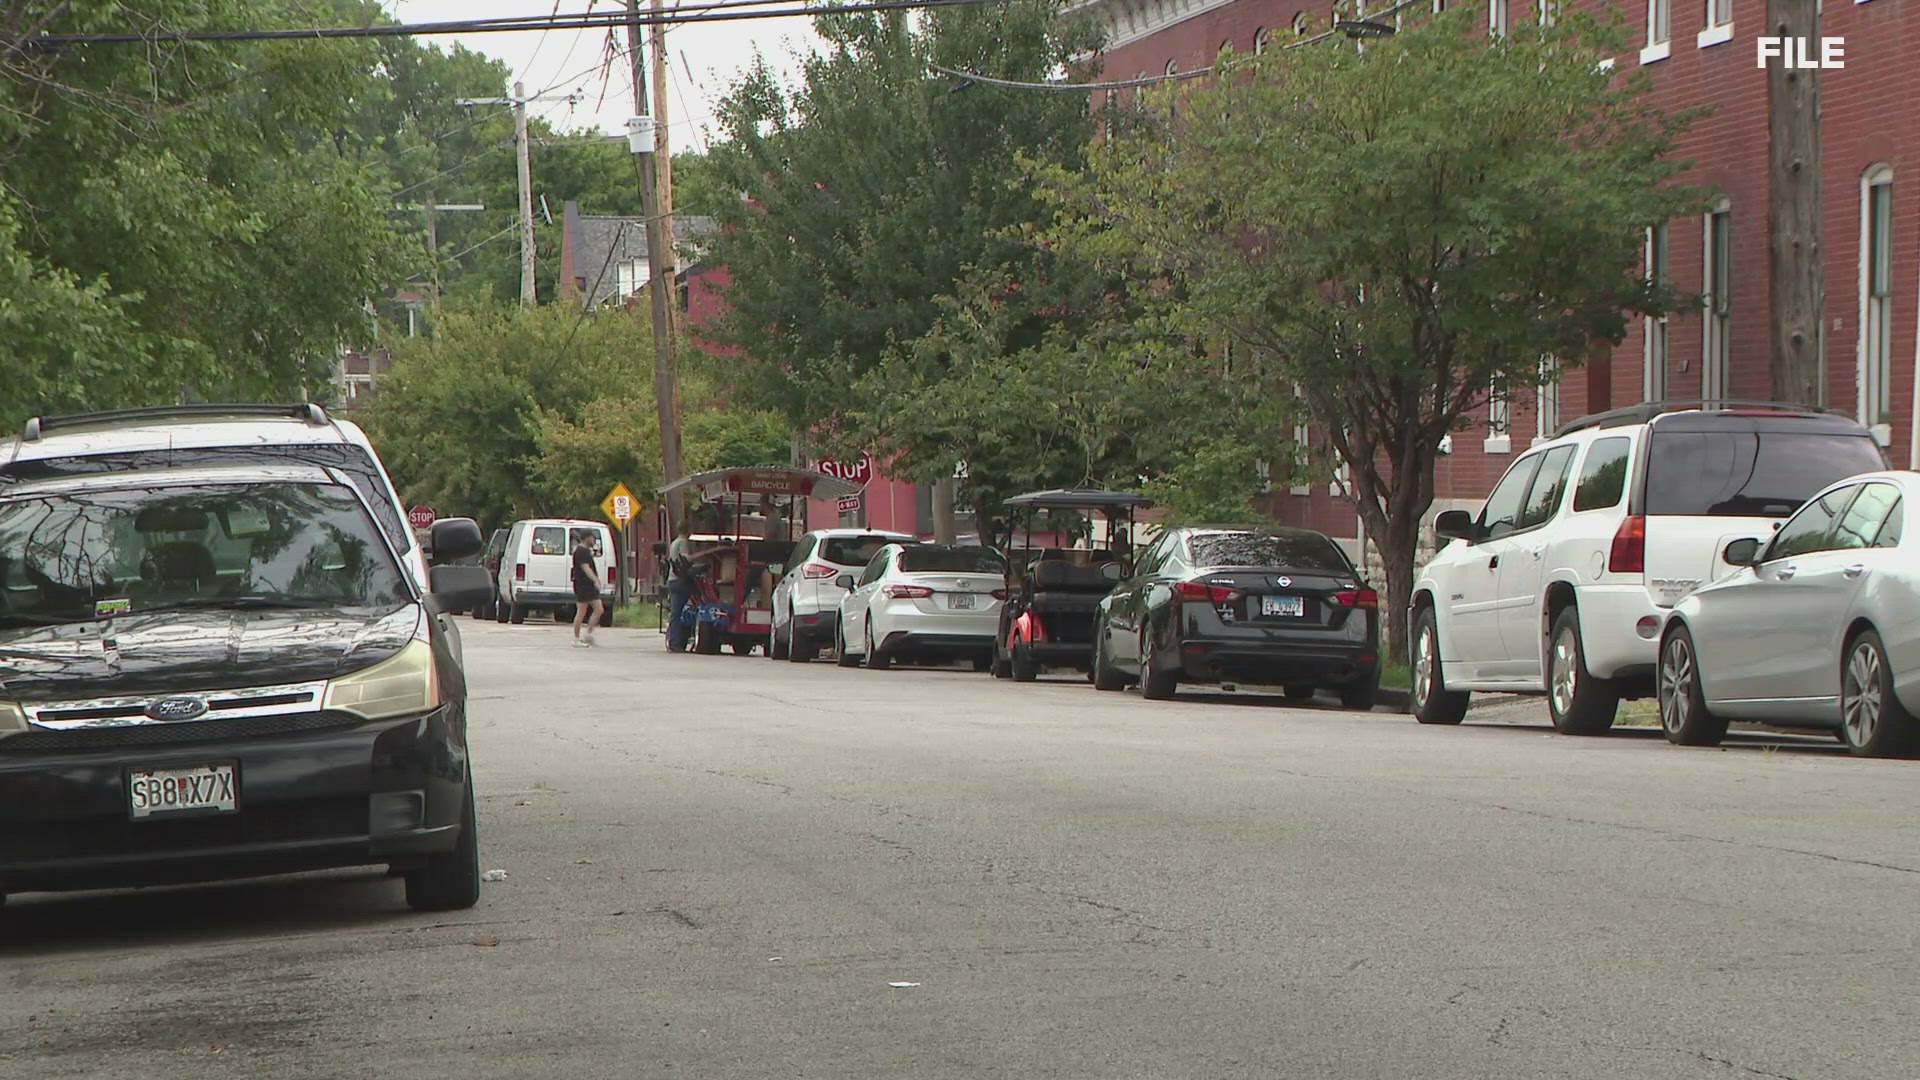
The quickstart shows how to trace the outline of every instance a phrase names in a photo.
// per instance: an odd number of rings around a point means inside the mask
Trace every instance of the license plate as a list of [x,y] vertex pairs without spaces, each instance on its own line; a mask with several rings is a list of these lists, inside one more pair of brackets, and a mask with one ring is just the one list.
[[1304,615],[1304,598],[1299,596],[1271,595],[1262,595],[1261,600],[1261,615],[1266,616],[1290,616],[1297,617]]
[[950,597],[950,609],[974,609],[976,605],[976,595],[969,593],[952,593]]
[[237,808],[236,766],[232,764],[214,764],[187,768],[134,770],[128,772],[127,785],[130,813],[133,819],[197,812],[204,813],[234,812]]

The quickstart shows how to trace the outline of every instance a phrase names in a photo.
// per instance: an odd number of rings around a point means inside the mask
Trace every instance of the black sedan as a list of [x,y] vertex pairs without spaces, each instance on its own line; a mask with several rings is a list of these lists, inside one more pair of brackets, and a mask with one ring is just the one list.
[[1139,556],[1134,573],[1103,599],[1096,617],[1093,650],[1094,683],[1101,690],[1117,690],[1137,680],[1145,698],[1168,699],[1182,683],[1279,686],[1290,699],[1306,699],[1321,687],[1337,689],[1344,707],[1371,709],[1378,684],[1378,599],[1343,550],[1324,534],[1304,529],[1179,528],[1167,530]]

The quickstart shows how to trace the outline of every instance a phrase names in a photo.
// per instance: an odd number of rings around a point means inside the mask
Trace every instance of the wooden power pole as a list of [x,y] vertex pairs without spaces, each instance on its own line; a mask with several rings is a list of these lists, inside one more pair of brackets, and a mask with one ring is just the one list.
[[513,106],[515,115],[518,181],[519,225],[522,253],[522,278],[521,301],[523,306],[532,307],[536,302],[536,267],[532,212],[529,138],[524,85],[516,81],[513,90]]
[[[1773,58],[1768,69],[1769,171],[1770,367],[1773,400],[1819,406],[1824,398],[1821,322],[1824,318],[1824,254],[1822,242],[1822,166],[1818,68],[1796,69],[1787,58]],[[1818,47],[1818,0],[1768,0],[1768,34],[1807,42],[1810,49]]]
[[[676,285],[678,272],[673,209],[670,128],[668,113],[668,94],[670,79],[664,40],[665,25],[656,23],[649,39],[653,84],[653,102],[655,118],[655,160],[658,209],[657,221],[664,240],[665,280]],[[674,301],[667,306],[669,332],[677,339],[680,327],[676,287],[670,294]],[[665,12],[664,0],[652,0],[651,9],[657,17]],[[677,424],[679,417],[676,380],[674,390],[676,395],[674,415]]]
[[[654,382],[664,478],[669,483],[682,477],[672,324],[673,286],[669,242],[663,224],[656,171],[657,161],[656,122],[648,107],[648,73],[640,35],[639,0],[626,0],[628,10],[627,39],[636,115],[629,121],[629,149],[633,153],[639,180],[648,247],[652,332],[654,344]],[[668,508],[669,528],[678,526],[682,508],[670,503]],[[656,38],[662,29],[656,24],[652,31]]]

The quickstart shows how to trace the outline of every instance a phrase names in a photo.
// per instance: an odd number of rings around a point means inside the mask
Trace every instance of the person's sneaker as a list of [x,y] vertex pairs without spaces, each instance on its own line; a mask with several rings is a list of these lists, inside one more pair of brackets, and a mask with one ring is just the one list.
[[590,647],[590,642],[577,638],[573,639],[573,647],[578,648],[583,648]]
[[584,639],[585,645],[588,647],[595,647],[596,643],[594,637],[589,633]]

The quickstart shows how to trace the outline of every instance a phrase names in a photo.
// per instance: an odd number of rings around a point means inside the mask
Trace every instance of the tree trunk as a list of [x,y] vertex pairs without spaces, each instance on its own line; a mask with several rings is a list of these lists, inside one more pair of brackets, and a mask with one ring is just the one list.
[[937,544],[955,544],[957,535],[955,508],[956,480],[949,476],[935,482],[932,487],[932,505],[934,540]]
[[1383,536],[1376,537],[1375,542],[1385,567],[1386,589],[1380,605],[1383,662],[1405,667],[1408,659],[1408,628],[1406,622],[1416,570],[1417,536],[1415,531],[1405,541]]
[[[1786,59],[1772,58],[1768,64],[1769,156],[1770,370],[1773,399],[1803,405],[1818,405],[1824,400],[1820,325],[1824,317],[1821,141],[1817,69],[1796,69]],[[1768,34],[1807,42],[1809,48],[1817,48],[1818,21],[1817,0],[1768,0]]]

